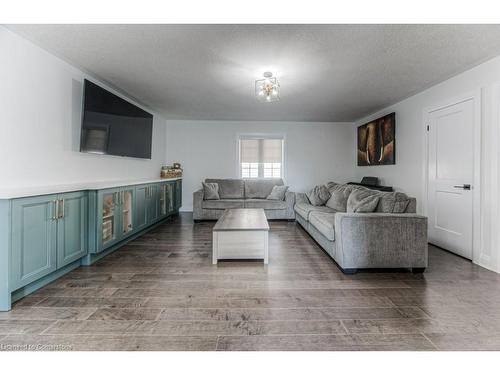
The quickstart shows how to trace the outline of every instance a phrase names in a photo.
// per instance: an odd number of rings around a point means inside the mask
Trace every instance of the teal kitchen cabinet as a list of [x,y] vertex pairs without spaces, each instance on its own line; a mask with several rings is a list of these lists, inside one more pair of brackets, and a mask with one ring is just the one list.
[[58,199],[57,195],[46,195],[12,200],[11,254],[10,263],[10,287],[11,291],[15,290],[35,281],[57,269],[57,209]]
[[152,224],[157,221],[160,217],[160,184],[150,184],[148,187],[149,194],[148,192],[148,224]]
[[179,210],[182,205],[182,180],[176,180],[175,183],[175,195],[174,193],[175,200],[174,209],[176,212],[179,211]]
[[12,201],[11,247],[10,288],[13,291],[34,282],[58,269],[78,260],[87,254],[87,218],[88,210],[86,192],[78,192],[16,199]]
[[119,242],[120,238],[119,227],[120,229],[120,215],[119,198],[120,188],[110,189],[99,190],[97,193],[97,253]]
[[81,258],[86,255],[88,251],[87,242],[88,238],[87,234],[88,218],[88,197],[86,192],[76,192],[74,193],[67,193],[59,197],[56,207],[58,208],[57,231],[57,268],[67,265]]
[[121,188],[119,198],[119,204],[120,224],[121,238],[126,238],[136,230],[136,224],[134,214],[136,207],[135,198],[136,190],[134,186],[130,186]]
[[139,231],[146,228],[148,225],[149,206],[148,193],[148,185],[139,185],[135,187],[135,230]]
[[174,186],[172,182],[165,182],[160,185],[160,200],[159,198],[160,206],[160,218],[164,218],[171,214],[173,211],[174,190]]
[[97,207],[97,214],[96,227],[97,241],[96,252],[99,252],[112,246],[124,239],[141,227],[140,223],[134,215],[136,207],[136,197],[137,189],[133,186],[101,190],[97,192],[97,197],[96,201]]

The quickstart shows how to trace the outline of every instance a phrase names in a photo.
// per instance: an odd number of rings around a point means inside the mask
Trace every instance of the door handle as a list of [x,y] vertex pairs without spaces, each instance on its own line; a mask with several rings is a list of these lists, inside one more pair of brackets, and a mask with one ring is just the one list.
[[62,199],[61,202],[62,210],[61,214],[61,218],[64,218],[65,216],[65,199]]
[[455,185],[454,188],[460,188],[464,190],[471,190],[471,185],[469,184],[465,184],[461,185]]

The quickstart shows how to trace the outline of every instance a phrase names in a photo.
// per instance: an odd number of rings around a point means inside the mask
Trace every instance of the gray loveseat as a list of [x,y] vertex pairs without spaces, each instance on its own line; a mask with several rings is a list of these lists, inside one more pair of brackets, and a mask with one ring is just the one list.
[[287,191],[285,195],[285,200],[280,201],[266,199],[275,185],[280,186],[284,184],[282,179],[206,179],[205,183],[218,183],[220,200],[205,200],[203,188],[193,193],[193,218],[195,221],[206,220],[218,220],[223,213],[225,209],[236,208],[263,208],[265,212],[267,219],[282,219],[291,220],[295,219],[294,205],[295,203],[295,193]]
[[424,271],[428,263],[427,230],[427,218],[416,214],[416,199],[407,197],[404,193],[383,193],[358,186],[329,183],[328,188],[331,193],[335,185],[343,191],[343,198],[347,201],[351,193],[356,189],[363,189],[367,191],[367,195],[379,195],[379,200],[374,212],[366,213],[353,212],[349,213],[340,211],[325,205],[315,206],[311,204],[306,194],[297,192],[295,208],[297,222],[310,234],[337,263],[345,273],[355,273],[358,269],[371,268],[410,268],[415,273]]

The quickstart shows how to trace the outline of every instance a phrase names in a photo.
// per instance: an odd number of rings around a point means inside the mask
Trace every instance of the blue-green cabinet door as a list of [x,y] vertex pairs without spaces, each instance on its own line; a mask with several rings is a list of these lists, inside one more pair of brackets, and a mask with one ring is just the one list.
[[143,229],[148,226],[148,203],[149,205],[148,196],[148,185],[139,185],[135,187],[135,205],[134,209],[135,223],[135,227],[134,231],[138,231]]
[[107,189],[105,190],[100,190],[97,195],[97,237],[98,251],[101,251],[119,242],[120,238],[120,221],[121,217],[120,212],[119,197],[120,189]]
[[160,207],[159,199],[160,193],[159,184],[151,184],[147,186],[149,191],[148,196],[148,221],[150,225],[155,222],[159,219]]
[[182,205],[182,180],[176,180],[175,183],[175,211],[178,211]]
[[120,222],[120,238],[126,238],[135,231],[135,226],[136,226],[134,214],[135,208],[135,186],[125,187],[121,189],[119,198],[121,219]]
[[168,197],[167,201],[168,213],[169,215],[173,213],[174,212],[175,198],[175,183],[173,182],[168,182],[166,186],[167,196]]
[[57,221],[57,267],[60,268],[77,260],[87,254],[87,229],[88,201],[87,192],[77,192],[64,194],[58,196],[59,206],[59,218]]
[[56,194],[44,196],[16,199],[12,200],[12,233],[11,256],[11,271],[10,282],[12,291],[22,287],[56,270],[57,265],[56,254],[57,246],[56,229],[57,231],[56,211],[55,207],[57,198]]

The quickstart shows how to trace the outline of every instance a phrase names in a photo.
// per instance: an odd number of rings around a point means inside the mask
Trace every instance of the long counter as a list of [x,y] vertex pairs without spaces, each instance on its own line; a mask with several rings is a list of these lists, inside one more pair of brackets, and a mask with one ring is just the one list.
[[121,187],[122,186],[133,186],[137,185],[158,183],[172,181],[181,180],[182,176],[178,178],[161,179],[157,178],[148,179],[128,180],[105,181],[55,185],[24,187],[14,187],[0,188],[0,199],[11,199],[42,195],[55,194],[88,190],[98,190]]

